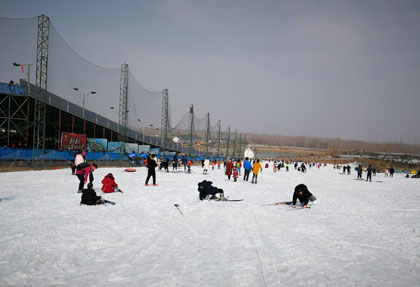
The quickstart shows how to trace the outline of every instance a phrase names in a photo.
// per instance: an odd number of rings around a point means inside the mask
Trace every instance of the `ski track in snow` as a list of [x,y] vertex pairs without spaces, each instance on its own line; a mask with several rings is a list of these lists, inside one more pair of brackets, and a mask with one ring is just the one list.
[[[265,169],[257,184],[245,183],[240,176],[238,182],[228,181],[222,169],[211,170],[204,176],[200,167],[193,167],[193,173],[157,171],[157,187],[145,186],[146,168],[137,168],[137,172],[127,173],[121,168],[100,168],[94,172],[94,186],[99,195],[102,178],[111,171],[124,193],[105,194],[105,198],[116,202],[116,206],[80,206],[80,194],[76,193],[78,182],[77,177],[71,175],[69,169],[42,171],[0,173],[4,188],[0,190],[0,213],[2,220],[0,226],[0,286],[291,286],[420,286],[420,179],[407,179],[397,173],[392,179],[379,174],[370,182],[354,180],[357,174],[344,175],[329,166],[320,168],[308,168],[307,173],[301,174],[292,168],[288,173],[283,170],[273,173],[271,168]],[[289,206],[262,205],[291,199],[295,186],[303,182],[318,199],[311,209],[292,210]],[[224,202],[202,201],[198,199],[197,183],[205,179],[213,181],[213,185],[223,189],[226,195],[233,199],[245,198],[240,202]],[[178,204],[183,216],[173,204]]]

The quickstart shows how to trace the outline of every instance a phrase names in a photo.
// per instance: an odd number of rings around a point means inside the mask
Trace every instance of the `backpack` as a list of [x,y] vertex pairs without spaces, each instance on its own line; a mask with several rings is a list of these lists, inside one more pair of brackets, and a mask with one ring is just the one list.
[[88,162],[84,162],[79,164],[75,167],[77,168],[75,169],[80,170],[90,165]]

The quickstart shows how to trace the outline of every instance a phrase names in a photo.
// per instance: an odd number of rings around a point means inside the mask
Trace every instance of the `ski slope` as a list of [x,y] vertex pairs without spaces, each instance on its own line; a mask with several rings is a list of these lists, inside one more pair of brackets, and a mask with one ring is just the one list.
[[[100,190],[102,178],[111,171],[124,193],[105,194],[104,198],[116,202],[116,206],[80,206],[80,194],[76,193],[78,181],[69,169],[0,173],[0,180],[4,184],[0,192],[0,286],[420,286],[420,179],[407,179],[397,173],[392,179],[379,174],[370,182],[355,180],[357,174],[343,175],[330,165],[319,169],[312,167],[304,175],[294,169],[273,173],[271,166],[259,176],[258,185],[245,182],[240,178],[238,182],[228,181],[222,169],[209,170],[209,175],[202,175],[202,167],[193,167],[193,174],[157,172],[157,187],[145,186],[146,168],[139,168],[133,173],[124,172],[122,168],[100,168],[95,171],[94,188]],[[287,206],[260,206],[266,204],[292,199],[294,187],[303,182],[318,199],[311,209],[293,209]],[[246,199],[240,202],[224,202],[202,201],[198,199],[197,183],[205,179],[213,181],[214,186],[224,189],[226,195],[233,199]],[[173,204],[178,204],[183,216]]]

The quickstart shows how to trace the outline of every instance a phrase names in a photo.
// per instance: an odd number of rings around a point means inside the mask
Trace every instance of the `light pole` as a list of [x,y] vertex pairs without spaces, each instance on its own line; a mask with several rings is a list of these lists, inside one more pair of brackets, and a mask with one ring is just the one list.
[[[22,64],[14,62],[13,61],[13,66],[20,67],[22,67],[22,72],[24,72],[24,66],[27,66],[27,95],[29,98],[30,94],[30,66],[31,68],[32,64]],[[9,147],[9,142],[10,124],[10,119],[8,122],[7,140],[7,144]]]
[[27,86],[28,86],[27,90],[27,94],[29,97],[30,93],[30,66],[31,68],[32,64],[21,64],[14,62],[13,61],[13,66],[20,67],[22,67],[22,72],[24,72],[24,66],[27,66]]
[[[144,139],[145,135],[144,137],[145,128],[143,125],[143,145],[144,143]],[[140,124],[141,119],[137,119],[137,120]]]
[[84,120],[85,118],[85,97],[89,95],[93,95],[96,94],[96,91],[92,91],[89,93],[82,93],[77,87],[73,87],[73,90],[77,91],[79,94],[83,96],[82,107],[82,115]]

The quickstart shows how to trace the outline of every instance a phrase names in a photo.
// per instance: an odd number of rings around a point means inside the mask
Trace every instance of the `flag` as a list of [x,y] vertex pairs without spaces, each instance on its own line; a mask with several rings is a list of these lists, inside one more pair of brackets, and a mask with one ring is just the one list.
[[24,65],[21,65],[22,72],[24,72]]

